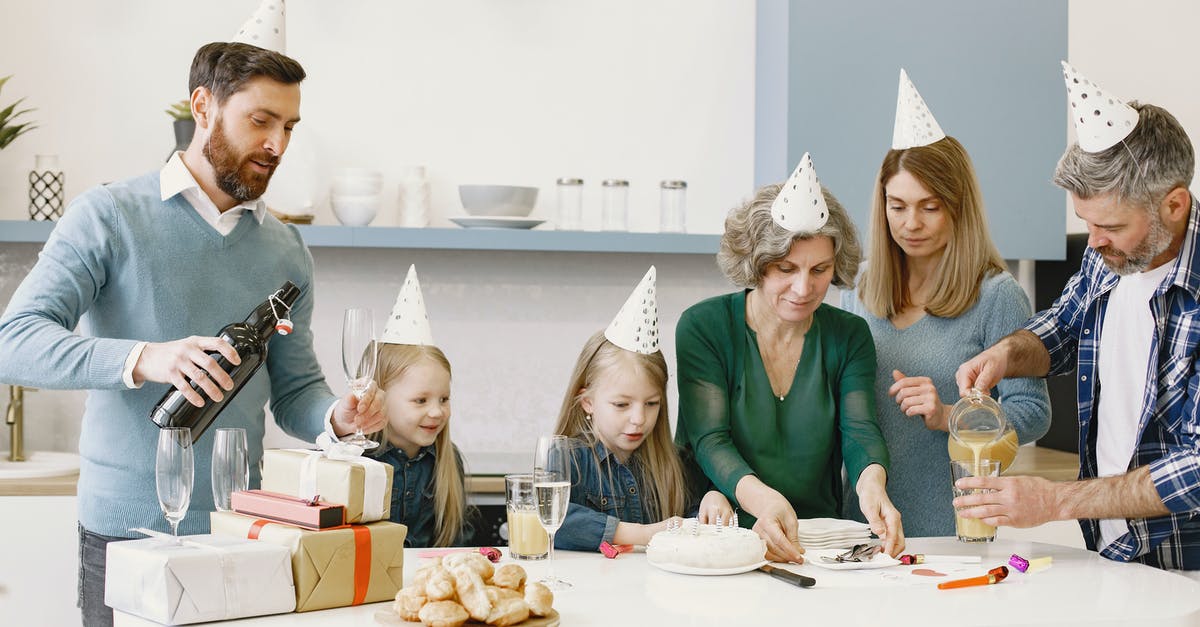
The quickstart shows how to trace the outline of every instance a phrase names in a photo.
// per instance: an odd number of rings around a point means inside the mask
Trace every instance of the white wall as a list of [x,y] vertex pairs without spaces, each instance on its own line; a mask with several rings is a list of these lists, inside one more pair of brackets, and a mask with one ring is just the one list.
[[[631,226],[637,230],[656,228],[659,180],[687,179],[691,231],[718,232],[726,210],[749,191],[753,171],[754,4],[714,0],[657,2],[556,0],[340,1],[295,0],[288,4],[288,52],[306,66],[300,132],[291,164],[286,156],[278,176],[296,186],[281,197],[314,197],[321,222],[334,223],[326,197],[330,172],[342,166],[370,166],[385,172],[388,205],[377,224],[395,224],[397,170],[405,164],[426,164],[430,170],[437,225],[460,212],[456,187],[459,183],[510,183],[542,187],[536,214],[553,216],[555,178],[572,175],[586,179],[586,212],[599,214],[599,182],[606,177],[631,180]],[[187,95],[187,72],[194,50],[201,44],[230,37],[257,5],[257,0],[224,1],[199,5],[171,0],[124,0],[117,2],[0,0],[7,27],[0,43],[0,75],[15,74],[0,94],[0,103],[23,96],[41,127],[0,152],[0,218],[23,218],[27,204],[26,176],[36,153],[60,154],[70,198],[95,183],[129,176],[160,165],[173,143],[170,119],[162,109]]]
[[[753,190],[754,3],[750,2],[690,1],[457,0],[414,2],[292,0],[289,4],[289,52],[306,66],[300,130],[272,185],[277,198],[317,197],[319,222],[335,223],[324,198],[331,170],[343,166],[375,166],[385,173],[390,207],[376,224],[395,224],[395,177],[402,164],[423,163],[431,170],[435,226],[460,213],[455,185],[474,182],[529,184],[543,188],[535,215],[553,216],[555,177],[586,178],[585,211],[598,218],[600,179],[616,177],[631,180],[631,223],[636,230],[656,227],[659,179],[687,179],[690,230],[718,232],[725,212]],[[409,262],[418,264],[435,336],[454,362],[454,434],[462,449],[475,452],[524,450],[552,423],[569,371],[586,337],[607,323],[651,262],[658,264],[664,350],[673,365],[674,323],[686,305],[730,289],[708,256],[315,249],[318,300],[314,320],[319,359],[335,390],[343,390],[337,343],[342,308],[358,304],[388,312]],[[0,75],[16,74],[0,94],[0,103],[26,95],[41,127],[0,152],[0,220],[26,217],[26,177],[35,153],[61,154],[69,198],[100,182],[131,176],[160,166],[174,142],[164,106],[186,95],[187,69],[198,45],[231,36],[257,5],[257,0],[229,0],[201,5],[173,0],[124,0],[116,2],[0,0],[6,31],[0,39]],[[75,449],[83,393],[40,391],[28,396],[28,448]],[[38,245],[0,245],[0,308],[34,262]],[[8,445],[8,431],[0,429],[0,448]],[[268,443],[285,441],[273,432]]]
[[[1070,63],[1090,79],[1123,99],[1152,103],[1168,110],[1179,120],[1195,143],[1200,142],[1200,84],[1195,80],[1197,56],[1195,40],[1195,25],[1200,22],[1200,4],[1190,0],[1144,0],[1134,3],[1121,0],[1070,0],[1068,38]],[[1067,212],[1067,233],[1086,233],[1086,225],[1074,215],[1068,201]],[[1195,193],[1200,187],[1194,179],[1192,188]]]

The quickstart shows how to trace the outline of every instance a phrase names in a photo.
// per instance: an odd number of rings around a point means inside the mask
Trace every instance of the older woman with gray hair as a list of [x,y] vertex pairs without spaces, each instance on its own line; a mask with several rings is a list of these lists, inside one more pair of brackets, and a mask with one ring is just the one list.
[[1196,360],[1200,339],[1197,311],[1200,300],[1200,207],[1189,191],[1195,165],[1194,148],[1181,124],[1168,112],[1150,104],[1124,103],[1063,64],[1078,140],[1061,158],[1053,180],[1068,191],[1076,213],[1087,223],[1090,241],[1079,272],[1069,280],[1056,304],[960,367],[956,376],[959,388],[989,388],[1002,378],[1060,374],[1077,367],[1080,481],[1053,482],[1031,477],[960,479],[958,488],[987,490],[954,499],[960,515],[995,525],[1028,527],[1059,519],[1078,519],[1088,548],[1116,561],[1135,561],[1200,577],[1200,375]]
[[797,517],[840,517],[842,505],[842,464],[856,488],[863,512],[889,553],[898,554],[905,544],[899,512],[893,507],[885,489],[889,455],[875,417],[875,350],[869,329],[863,319],[823,303],[828,286],[851,287],[862,254],[854,226],[837,200],[814,179],[812,197],[799,202],[792,198],[791,207],[822,205],[819,224],[791,226],[779,210],[788,204],[780,193],[798,188],[792,184],[763,186],[752,200],[728,214],[717,260],[724,274],[742,290],[702,301],[685,311],[677,327],[679,414],[676,441],[692,454],[711,482],[745,513],[741,524],[752,527],[768,544],[768,559],[801,562],[803,551],[797,540]]

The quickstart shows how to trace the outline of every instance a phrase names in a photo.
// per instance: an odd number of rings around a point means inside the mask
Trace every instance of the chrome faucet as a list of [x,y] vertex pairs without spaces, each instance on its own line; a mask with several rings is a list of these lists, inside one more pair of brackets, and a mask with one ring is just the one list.
[[10,399],[6,414],[6,423],[10,428],[10,451],[9,460],[15,462],[25,461],[23,435],[23,405],[24,387],[17,385],[10,385]]

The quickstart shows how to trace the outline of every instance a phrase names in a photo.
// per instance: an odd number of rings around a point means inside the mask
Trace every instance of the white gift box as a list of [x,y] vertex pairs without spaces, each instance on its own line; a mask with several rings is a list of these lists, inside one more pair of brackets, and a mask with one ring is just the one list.
[[198,535],[182,537],[180,545],[170,538],[157,537],[108,543],[105,585],[105,603],[110,607],[167,625],[176,625],[289,612],[294,611],[296,601],[291,565],[291,551],[286,547],[227,536]]

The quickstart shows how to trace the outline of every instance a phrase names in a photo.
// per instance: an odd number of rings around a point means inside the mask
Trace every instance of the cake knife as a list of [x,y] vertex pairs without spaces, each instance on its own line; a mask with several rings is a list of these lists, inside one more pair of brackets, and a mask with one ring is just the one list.
[[816,580],[813,578],[795,573],[785,569],[774,567],[768,564],[757,569],[774,577],[790,584],[805,588],[815,586]]

